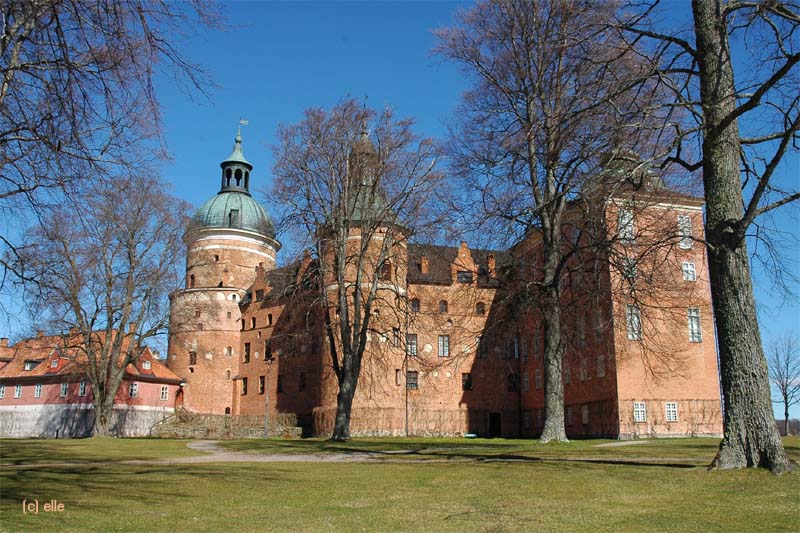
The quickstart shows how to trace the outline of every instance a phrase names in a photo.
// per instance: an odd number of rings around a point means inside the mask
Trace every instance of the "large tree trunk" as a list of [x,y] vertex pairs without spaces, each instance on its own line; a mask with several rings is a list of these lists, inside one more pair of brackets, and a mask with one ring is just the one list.
[[94,401],[94,408],[95,413],[92,436],[97,437],[105,437],[112,436],[112,429],[113,403],[110,405],[103,401]]
[[791,468],[774,423],[766,361],[763,351],[756,313],[747,248],[741,223],[743,216],[743,200],[739,167],[740,146],[738,126],[735,120],[725,125],[722,121],[734,111],[736,102],[726,23],[719,0],[692,0],[704,119],[703,161],[709,270],[718,339],[724,407],[724,437],[711,468],[725,469],[757,466],[780,472]]
[[785,436],[789,436],[789,409],[788,398],[784,398],[784,404],[785,408],[784,415],[784,434]]
[[339,391],[337,395],[337,409],[334,428],[331,440],[338,441],[346,441],[350,439],[350,422],[352,405],[356,389],[357,377],[351,365],[347,365],[343,371],[344,376],[339,381]]

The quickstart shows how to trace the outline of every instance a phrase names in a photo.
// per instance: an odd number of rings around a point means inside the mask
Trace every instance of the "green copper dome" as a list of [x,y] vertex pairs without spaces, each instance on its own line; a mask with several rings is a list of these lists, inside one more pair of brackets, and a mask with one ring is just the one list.
[[275,231],[274,226],[269,216],[264,209],[250,194],[236,191],[222,191],[201,205],[193,220],[202,227],[211,228],[232,228],[250,231],[275,239]]
[[194,221],[200,228],[231,228],[254,232],[275,240],[275,228],[269,216],[261,205],[250,195],[249,188],[250,172],[253,168],[252,164],[247,161],[243,155],[241,132],[236,135],[233,153],[220,164],[221,170],[221,187],[219,193],[204,203],[194,216]]

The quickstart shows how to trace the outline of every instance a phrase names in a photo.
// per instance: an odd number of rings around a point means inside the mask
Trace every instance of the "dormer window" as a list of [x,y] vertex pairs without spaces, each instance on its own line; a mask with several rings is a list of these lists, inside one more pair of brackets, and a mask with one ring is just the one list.
[[51,368],[56,368],[58,365],[58,361],[57,359],[53,359],[51,362]]
[[142,369],[145,370],[150,370],[151,368],[151,361],[147,360],[142,362]]
[[39,363],[35,361],[25,361],[24,364],[24,370],[27,371],[33,370],[37,365]]
[[470,271],[458,271],[457,274],[457,281],[460,283],[472,283],[473,279],[473,273]]
[[[239,209],[231,209],[229,212],[228,223],[229,227],[239,227],[240,224],[239,219]],[[239,172],[241,171],[236,171]],[[238,183],[238,178],[237,181]]]

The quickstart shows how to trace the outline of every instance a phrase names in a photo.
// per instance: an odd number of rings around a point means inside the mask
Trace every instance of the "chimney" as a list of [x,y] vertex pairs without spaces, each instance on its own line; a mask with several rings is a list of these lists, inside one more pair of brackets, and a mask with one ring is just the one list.
[[3,337],[1,338],[0,339],[0,347],[2,347],[4,348],[9,346],[9,338]]
[[422,274],[428,274],[429,270],[429,266],[428,259],[426,255],[423,255],[421,258],[420,268]]
[[490,254],[488,257],[488,269],[490,278],[496,278],[496,260],[494,254]]
[[37,338],[43,338],[44,334],[43,330],[37,330],[36,335]]

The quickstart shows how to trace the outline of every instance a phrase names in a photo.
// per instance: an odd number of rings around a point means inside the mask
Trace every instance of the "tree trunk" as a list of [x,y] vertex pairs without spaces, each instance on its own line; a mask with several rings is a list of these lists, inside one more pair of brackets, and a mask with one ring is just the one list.
[[784,415],[784,434],[785,436],[789,436],[789,402],[788,398],[785,398],[784,401],[785,408]]
[[544,397],[545,407],[545,423],[539,441],[545,443],[553,441],[560,442],[568,442],[565,431],[564,418],[563,351],[563,345],[561,341],[561,311],[557,287],[550,286],[546,290],[543,305],[543,317],[545,345],[544,350],[545,372],[545,393]]
[[350,439],[350,422],[352,405],[356,389],[357,378],[354,374],[352,365],[347,365],[343,370],[344,376],[339,381],[339,391],[337,395],[337,409],[334,428],[331,440],[336,441],[346,441]]
[[791,468],[773,418],[766,360],[763,351],[757,319],[744,228],[740,227],[743,216],[743,200],[739,167],[740,146],[738,125],[735,120],[726,125],[722,123],[736,108],[735,92],[726,23],[719,0],[692,0],[704,120],[703,159],[703,174],[706,204],[706,236],[708,247],[710,282],[717,329],[724,408],[724,437],[711,468],[726,469],[755,466],[768,468],[775,473]]
[[108,405],[103,401],[94,402],[94,409],[95,413],[92,436],[97,437],[105,437],[112,436],[112,427],[113,405]]

